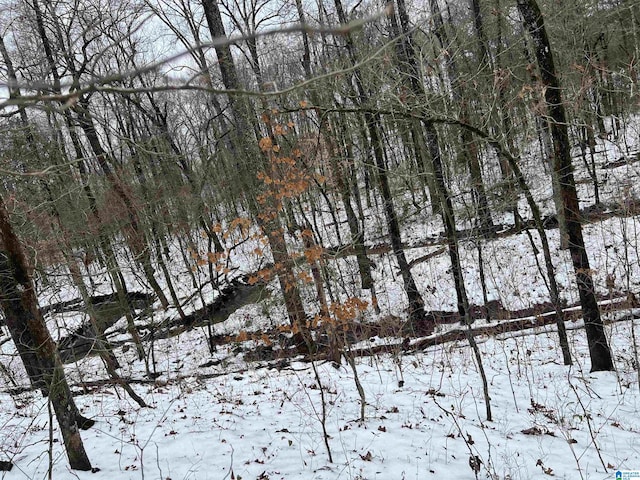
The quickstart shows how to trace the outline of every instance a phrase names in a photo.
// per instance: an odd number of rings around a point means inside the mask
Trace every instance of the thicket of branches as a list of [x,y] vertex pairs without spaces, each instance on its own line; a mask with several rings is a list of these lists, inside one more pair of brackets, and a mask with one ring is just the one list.
[[[575,1],[433,0],[411,3],[347,2],[171,0],[71,1],[15,0],[0,3],[0,68],[5,98],[0,103],[0,146],[2,254],[2,308],[33,383],[46,391],[60,380],[60,359],[43,330],[32,278],[45,283],[50,266],[63,266],[90,309],[91,286],[87,266],[94,263],[107,270],[115,293],[127,305],[123,262],[131,262],[164,309],[172,307],[185,319],[170,266],[179,262],[191,276],[195,292],[206,282],[218,287],[233,277],[234,265],[228,259],[238,231],[262,240],[269,263],[252,279],[277,278],[299,351],[314,352],[314,325],[327,324],[336,361],[341,357],[337,328],[361,309],[378,307],[368,244],[388,243],[402,281],[407,309],[405,333],[431,333],[435,324],[424,307],[425,286],[417,284],[406,256],[403,229],[426,212],[438,220],[450,258],[459,316],[470,326],[472,315],[459,254],[460,235],[490,238],[501,228],[532,222],[545,249],[544,262],[551,300],[556,309],[565,363],[572,362],[563,335],[562,307],[542,218],[548,207],[532,196],[528,171],[546,169],[553,179],[555,210],[575,269],[594,370],[612,369],[582,236],[570,149],[580,145],[595,204],[600,204],[600,179],[593,159],[598,138],[615,138],[637,106],[640,4],[626,0]],[[357,288],[346,285],[342,275],[330,275],[322,257],[335,251],[351,254],[357,263]],[[115,379],[117,362],[103,338],[100,353]],[[380,238],[367,238],[374,213],[381,219]],[[127,315],[129,330],[144,357],[132,314]],[[523,162],[524,148],[536,150],[535,165]],[[89,468],[86,455],[71,461],[74,468]],[[302,289],[313,289],[314,302],[304,301]]]

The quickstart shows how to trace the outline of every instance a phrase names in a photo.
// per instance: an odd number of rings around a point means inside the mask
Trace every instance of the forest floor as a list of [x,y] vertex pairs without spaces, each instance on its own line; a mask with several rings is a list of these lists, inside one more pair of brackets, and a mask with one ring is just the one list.
[[[389,251],[377,240],[370,243],[380,313],[365,307],[346,336],[355,363],[336,366],[319,355],[310,358],[290,351],[281,326],[288,323],[276,283],[250,288],[237,282],[267,266],[269,257],[255,255],[256,244],[240,231],[228,237],[236,243],[227,258],[232,268],[223,286],[236,282],[236,294],[225,297],[208,282],[206,268],[187,271],[174,244],[176,288],[191,322],[180,321],[174,307],[165,312],[147,297],[149,290],[133,267],[125,273],[130,292],[137,292],[137,324],[145,339],[149,363],[138,361],[120,313],[104,306],[105,331],[121,364],[120,372],[152,408],[141,408],[110,382],[97,356],[70,358],[66,370],[81,410],[97,424],[81,434],[97,473],[70,472],[55,422],[50,421],[46,399],[27,388],[28,382],[8,336],[0,337],[0,459],[13,462],[12,472],[2,472],[2,479],[43,478],[121,479],[361,479],[488,478],[495,479],[568,478],[614,479],[616,470],[640,470],[640,386],[638,378],[640,271],[639,219],[634,201],[640,197],[640,166],[637,161],[639,121],[629,121],[625,136],[615,141],[600,141],[597,159],[603,208],[583,229],[608,337],[615,358],[616,372],[590,373],[589,353],[567,251],[554,249],[553,258],[568,316],[568,332],[574,366],[562,366],[553,315],[548,313],[548,290],[540,266],[539,239],[533,230],[508,230],[492,239],[465,238],[461,251],[471,304],[476,305],[474,329],[488,381],[490,403],[486,404],[477,364],[455,313],[456,301],[446,252],[441,246],[439,219],[408,207],[403,233],[412,270],[429,311],[439,318],[434,333],[411,337],[402,328],[406,307],[401,283]],[[74,300],[79,297],[63,268],[53,267],[46,282],[38,282],[39,298],[54,338],[62,342],[86,323],[86,314]],[[357,288],[357,269],[353,258],[344,254],[327,256],[326,272],[341,279],[342,290],[332,292],[336,303],[367,295]],[[534,150],[524,168],[546,216],[553,210],[549,181],[536,163]],[[106,302],[112,292],[106,274],[92,265],[87,276],[94,296]],[[583,209],[594,203],[587,173],[577,158],[577,177]],[[369,215],[367,238],[384,238],[385,228],[372,210]],[[340,245],[340,232],[326,220],[323,244]],[[482,291],[476,254],[479,242],[483,248],[486,291]],[[312,286],[302,292],[311,315],[317,314]],[[558,229],[547,230],[551,245],[559,244]],[[492,321],[485,322],[485,293]],[[508,226],[507,214],[495,223]],[[527,220],[526,205],[521,205],[522,216]],[[346,225],[339,225],[346,239]]]
[[[2,478],[46,478],[51,461],[54,478],[152,479],[371,479],[476,478],[468,460],[479,458],[478,478],[523,479],[546,477],[612,479],[616,469],[637,470],[640,448],[640,398],[631,328],[638,322],[625,318],[609,323],[607,330],[616,358],[617,371],[589,374],[588,350],[582,328],[568,330],[575,366],[567,367],[560,364],[557,337],[552,327],[477,337],[489,383],[492,420],[488,421],[477,366],[465,340],[457,340],[402,354],[396,353],[356,358],[356,372],[365,394],[364,421],[359,421],[361,404],[352,369],[345,364],[336,369],[331,363],[294,360],[281,365],[261,366],[227,350],[216,366],[198,367],[206,341],[194,330],[180,336],[157,350],[165,373],[156,380],[133,386],[152,407],[140,409],[122,391],[109,385],[96,385],[83,391],[80,378],[76,378],[76,399],[84,414],[98,421],[94,427],[81,434],[98,473],[69,472],[60,442],[49,445],[49,418],[46,401],[38,393],[2,394],[2,455],[12,460],[15,467]],[[138,361],[125,366],[132,377],[144,378]],[[96,378],[86,365],[75,374]],[[332,462],[324,441],[323,422]],[[314,368],[322,382],[321,393]],[[327,407],[323,414],[321,394]]]

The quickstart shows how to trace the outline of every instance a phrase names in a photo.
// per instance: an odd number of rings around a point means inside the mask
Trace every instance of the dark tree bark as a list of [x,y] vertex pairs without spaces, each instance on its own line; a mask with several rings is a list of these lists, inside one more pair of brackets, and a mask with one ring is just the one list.
[[12,228],[4,201],[0,196],[0,304],[5,316],[5,321],[20,354],[26,349],[32,352],[26,361],[36,364],[25,365],[30,376],[35,375],[32,381],[46,392],[53,407],[63,438],[71,469],[87,471],[92,469],[79,432],[80,427],[90,427],[94,422],[83,418],[79,413],[66,380],[62,363],[55,343],[50,336],[39,308],[34,286],[29,271],[28,264],[19,241]]
[[460,259],[457,234],[455,227],[455,217],[450,195],[445,183],[439,149],[435,151],[437,140],[435,126],[428,120],[425,124],[425,130],[427,137],[427,143],[431,146],[433,166],[437,188],[442,206],[442,215],[454,282],[459,313],[465,324],[467,339],[474,352],[483,387],[487,420],[491,422],[492,416],[490,397],[488,387],[488,382],[484,368],[480,351],[471,330],[472,319]]
[[[261,155],[257,148],[259,130],[256,116],[250,103],[240,96],[230,95],[229,99],[236,128],[236,135],[234,145],[235,155],[239,157],[237,164],[242,171],[240,178],[248,198],[249,207],[267,237],[275,265],[282,266],[276,272],[283,296],[290,323],[297,334],[296,341],[299,351],[309,350],[313,348],[313,341],[307,327],[307,317],[293,270],[293,261],[289,253],[276,208],[264,215],[260,214],[256,199],[250,197],[257,192],[256,175],[259,169]],[[239,90],[240,84],[229,44],[215,46],[224,87],[230,90]],[[226,35],[217,0],[201,0],[210,33],[212,38],[224,38]],[[268,167],[268,157],[262,166]]]
[[560,84],[556,72],[550,43],[546,31],[542,14],[536,0],[518,0],[517,4],[525,26],[533,39],[535,54],[540,71],[548,113],[554,150],[553,167],[557,175],[568,240],[568,246],[571,256],[581,303],[592,365],[591,371],[605,371],[614,369],[613,361],[596,299],[591,271],[582,233],[579,204],[572,167],[566,113],[563,103]]
[[[309,79],[312,75],[311,62],[311,55],[308,35],[306,31],[301,32],[303,43],[303,57],[302,62],[305,73],[305,77]],[[295,0],[296,8],[301,25],[306,23],[305,15],[302,4],[302,0]]]
[[488,62],[491,67],[493,67],[493,63],[490,55],[484,27],[484,21],[479,0],[470,0],[472,13],[474,20],[474,27],[477,39],[480,64],[482,66],[483,63]]
[[[466,318],[469,308],[459,256],[458,242],[455,223],[455,217],[451,200],[445,181],[437,130],[430,120],[423,120],[423,136],[431,157],[432,168],[434,173],[437,196],[437,200],[440,205],[439,210],[442,216],[452,268],[458,303],[458,309],[462,318]],[[409,78],[411,90],[415,97],[415,101],[426,100],[426,93],[419,79],[419,73],[409,29],[409,20],[405,5],[403,0],[397,0],[399,14],[404,35],[403,46],[405,73]],[[437,4],[431,6],[435,9],[437,19],[441,19]]]
[[[252,140],[259,141],[259,132],[255,119],[255,114],[248,101],[240,96],[234,95],[230,95],[229,100],[235,124],[236,135],[247,138],[252,131],[255,135]],[[221,74],[223,84],[227,89],[234,90],[239,89],[240,85],[234,61],[229,44],[225,44],[220,45],[216,45],[215,49]],[[213,39],[220,37],[226,37],[226,33],[217,0],[201,0],[210,34]],[[239,148],[244,149],[247,154],[252,150],[252,146],[247,144],[248,142],[244,140],[236,143],[233,148]]]
[[[501,11],[500,0],[495,0],[493,10],[496,14],[495,60],[493,66],[493,84],[497,92],[498,108],[496,112],[498,118],[494,119],[494,131],[499,133],[495,136],[500,137],[504,136],[506,145],[511,152],[516,152],[515,144],[512,133],[513,125],[511,110],[507,97],[507,89],[508,83],[505,78],[504,57],[508,49],[503,38],[504,16]],[[506,208],[512,212],[515,227],[519,225],[520,217],[518,210],[518,199],[515,186],[515,178],[508,161],[498,154],[500,168],[503,180],[502,194],[506,201]]]
[[[374,156],[378,185],[383,202],[383,207],[391,244],[394,255],[398,264],[409,306],[409,317],[414,327],[425,328],[425,320],[424,301],[418,290],[407,260],[402,243],[400,227],[388,178],[388,172],[385,160],[383,140],[381,134],[382,122],[379,114],[367,109],[364,114],[366,126]],[[355,102],[368,107],[371,99],[371,95],[362,82],[360,68],[355,68],[353,77],[356,85],[358,97]],[[350,33],[344,34],[344,40],[350,60],[353,65],[357,65],[357,58],[353,41]],[[338,18],[341,23],[346,24],[347,20],[341,0],[334,0]]]
[[[405,120],[399,125],[407,128],[400,128],[400,136],[403,143],[413,150],[418,176],[425,201],[429,201],[432,213],[436,214],[440,212],[440,206],[433,179],[433,173],[430,167],[427,150],[421,130],[420,119],[410,118]],[[403,18],[403,26],[402,30],[395,14],[390,16],[390,24],[393,35],[398,39],[396,45],[399,71],[403,74],[404,83],[409,83],[408,87],[403,85],[401,95],[406,95],[405,88],[414,93],[417,82],[421,81],[414,60],[409,51],[413,48],[412,37],[408,31],[408,17],[403,13],[404,3],[398,2],[398,9],[402,20]]]

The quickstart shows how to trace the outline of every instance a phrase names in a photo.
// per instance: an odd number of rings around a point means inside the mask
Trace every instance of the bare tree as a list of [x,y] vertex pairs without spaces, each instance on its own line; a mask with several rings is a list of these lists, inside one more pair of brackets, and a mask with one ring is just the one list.
[[[39,308],[27,261],[19,241],[13,230],[3,197],[0,196],[0,304],[5,316],[5,320],[16,346],[21,354],[27,370],[34,384],[43,390],[48,397],[54,409],[63,438],[70,467],[76,470],[90,471],[92,467],[87,455],[78,428],[89,428],[94,422],[85,418],[80,415],[66,380],[62,363],[55,343],[50,336]],[[29,352],[26,357],[23,352]]]
[[536,57],[542,81],[545,100],[548,111],[554,149],[553,166],[558,178],[565,224],[568,237],[568,245],[576,278],[583,314],[593,371],[613,370],[614,366],[595,294],[592,275],[588,257],[583,238],[579,206],[571,159],[567,117],[563,103],[561,88],[556,72],[551,44],[547,35],[542,14],[536,0],[518,0],[517,4],[524,23],[533,40]]
[[[248,198],[249,205],[268,239],[274,263],[283,267],[276,271],[291,325],[298,332],[297,345],[300,350],[309,349],[313,342],[307,327],[307,317],[293,271],[293,261],[289,253],[283,230],[280,224],[279,217],[275,212],[265,215],[258,215],[256,198]],[[248,100],[231,95],[230,102],[236,129],[235,154],[240,156],[243,177],[246,193],[250,195],[256,192],[254,181],[257,173],[255,169],[256,157],[261,158],[257,147],[259,130],[253,109]],[[215,47],[224,86],[230,90],[238,90],[240,85],[234,61],[228,43]],[[212,38],[225,38],[226,34],[217,0],[201,0]]]

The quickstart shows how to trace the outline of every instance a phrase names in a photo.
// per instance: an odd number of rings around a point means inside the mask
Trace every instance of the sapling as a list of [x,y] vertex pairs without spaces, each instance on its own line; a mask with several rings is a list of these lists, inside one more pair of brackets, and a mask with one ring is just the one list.
[[48,424],[49,425],[48,434],[48,469],[47,474],[49,480],[52,480],[53,474],[53,466],[54,462],[53,455],[54,433],[54,418],[52,406],[50,399],[48,397],[47,402]]
[[[607,466],[602,457],[601,450],[598,445],[596,441],[597,433],[594,429],[592,422],[592,418],[591,414],[587,411],[585,406],[577,389],[571,381],[570,375],[568,378],[568,383],[570,387],[576,396],[577,402],[580,407],[582,411],[582,418],[586,421],[592,443],[596,451],[598,457],[605,472],[608,473]],[[573,446],[572,451],[573,453]]]
[[[311,364],[318,387],[320,395],[321,403],[321,411],[318,417],[320,421],[322,429],[323,435],[323,439],[327,452],[329,462],[333,463],[331,448],[329,442],[329,437],[326,426],[327,416],[327,403],[325,393],[317,367],[316,362],[312,360]],[[312,403],[312,408],[316,409],[314,408]]]
[[[445,408],[434,398],[434,403],[447,417],[451,418],[458,433],[458,437],[463,440],[469,452],[469,465],[473,472],[476,479],[478,479],[478,475],[481,469],[481,466],[485,465],[476,447],[472,447],[475,443],[472,438],[468,433],[465,435],[454,413]],[[490,477],[490,472],[488,472]]]
[[356,388],[360,397],[360,422],[364,423],[365,417],[366,395],[359,378],[355,360],[347,343],[345,343],[346,347],[343,351],[343,355],[345,359],[349,365],[354,375],[354,381],[356,385]]

